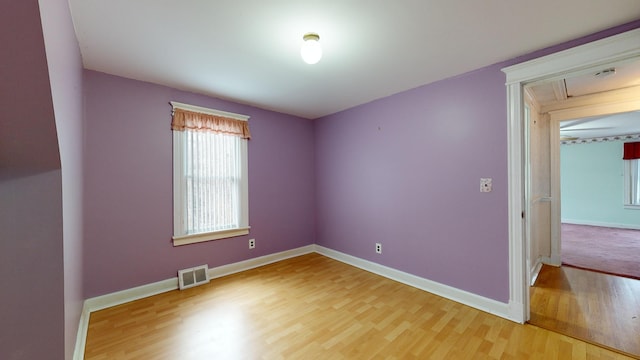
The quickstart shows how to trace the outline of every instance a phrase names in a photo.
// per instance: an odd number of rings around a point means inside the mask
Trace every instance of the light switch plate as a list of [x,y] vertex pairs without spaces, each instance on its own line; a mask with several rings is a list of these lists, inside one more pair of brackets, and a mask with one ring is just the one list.
[[481,178],[480,181],[480,192],[491,192],[492,190],[492,178]]

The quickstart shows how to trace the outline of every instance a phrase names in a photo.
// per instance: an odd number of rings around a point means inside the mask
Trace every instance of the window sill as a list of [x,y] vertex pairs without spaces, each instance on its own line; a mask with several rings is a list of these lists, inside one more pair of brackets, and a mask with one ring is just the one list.
[[222,239],[240,236],[249,234],[249,227],[241,228],[207,233],[203,233],[190,235],[176,236],[173,237],[173,246],[179,246],[203,242]]
[[640,205],[624,205],[625,210],[626,209],[635,210],[640,210]]

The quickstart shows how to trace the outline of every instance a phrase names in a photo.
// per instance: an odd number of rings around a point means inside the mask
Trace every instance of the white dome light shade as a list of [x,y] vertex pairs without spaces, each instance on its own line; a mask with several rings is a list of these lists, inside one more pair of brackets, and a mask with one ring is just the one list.
[[304,43],[301,48],[301,56],[306,63],[311,64],[315,64],[321,59],[322,55],[322,50],[321,46],[319,42],[319,35],[312,33],[308,33],[303,36]]

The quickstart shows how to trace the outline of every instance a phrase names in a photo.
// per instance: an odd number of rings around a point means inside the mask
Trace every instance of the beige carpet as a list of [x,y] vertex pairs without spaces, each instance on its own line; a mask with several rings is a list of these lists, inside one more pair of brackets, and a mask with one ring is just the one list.
[[640,230],[623,229],[571,224],[562,224],[562,261],[564,265],[597,271],[605,273],[640,279]]

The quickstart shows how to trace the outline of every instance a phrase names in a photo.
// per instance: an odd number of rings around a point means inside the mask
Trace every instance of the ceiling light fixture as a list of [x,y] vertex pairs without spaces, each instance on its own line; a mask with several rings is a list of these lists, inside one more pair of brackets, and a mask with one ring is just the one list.
[[309,64],[315,64],[321,59],[322,55],[322,50],[321,46],[319,42],[319,35],[315,33],[308,33],[303,36],[304,42],[301,48],[301,56],[304,61]]

